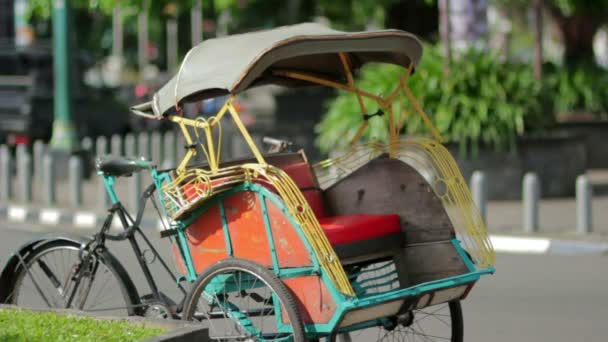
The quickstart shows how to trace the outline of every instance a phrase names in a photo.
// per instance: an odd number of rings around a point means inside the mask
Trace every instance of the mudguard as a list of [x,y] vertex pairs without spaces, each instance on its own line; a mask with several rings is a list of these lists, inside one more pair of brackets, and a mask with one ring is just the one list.
[[[89,237],[74,235],[61,235],[47,234],[30,240],[22,245],[9,257],[0,274],[0,303],[5,303],[8,299],[15,280],[15,269],[19,264],[20,258],[27,260],[33,250],[47,244],[59,241],[67,242],[82,245],[89,241]],[[104,261],[116,270],[117,275],[125,286],[126,293],[130,299],[133,305],[139,304],[140,300],[135,286],[127,272],[119,261],[107,250],[103,254]],[[135,314],[134,309],[129,309],[129,314]]]

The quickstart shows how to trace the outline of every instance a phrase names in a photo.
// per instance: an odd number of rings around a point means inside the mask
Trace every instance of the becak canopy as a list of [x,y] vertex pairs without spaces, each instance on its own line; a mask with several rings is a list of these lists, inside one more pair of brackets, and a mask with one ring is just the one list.
[[308,73],[332,81],[343,82],[346,78],[338,52],[348,54],[351,70],[355,71],[367,63],[374,62],[395,64],[405,67],[416,66],[422,54],[422,43],[412,34],[398,30],[389,30],[358,32],[347,32],[335,30],[315,23],[301,24],[207,40],[192,48],[185,57],[177,74],[154,95],[152,101],[133,107],[134,113],[159,118],[174,111],[177,105],[187,102],[231,94],[236,94],[258,85],[275,84],[291,87],[295,87],[310,84],[304,81],[280,76],[273,72],[277,70],[287,70]]

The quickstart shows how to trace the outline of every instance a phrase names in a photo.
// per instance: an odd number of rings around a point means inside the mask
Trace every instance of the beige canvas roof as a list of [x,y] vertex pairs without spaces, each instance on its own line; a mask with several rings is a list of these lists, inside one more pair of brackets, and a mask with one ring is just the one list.
[[348,53],[353,71],[370,62],[390,63],[407,67],[412,63],[416,66],[422,54],[422,43],[412,34],[397,30],[390,30],[359,32],[346,32],[334,30],[313,22],[207,40],[191,49],[184,59],[178,73],[155,94],[152,101],[132,108],[139,114],[146,114],[159,117],[172,111],[176,104],[228,94],[236,94],[254,86],[265,84],[278,84],[293,87],[303,85],[303,81],[280,77],[273,75],[272,70],[292,70],[310,73],[335,81],[343,81],[345,77],[338,52]]

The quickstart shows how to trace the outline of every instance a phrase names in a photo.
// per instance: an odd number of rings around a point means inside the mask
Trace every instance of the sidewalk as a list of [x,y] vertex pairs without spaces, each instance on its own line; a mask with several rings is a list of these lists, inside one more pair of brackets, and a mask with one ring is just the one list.
[[[597,241],[604,241],[608,242],[608,196],[594,196],[592,203],[593,227],[593,233],[584,236],[576,235],[576,202],[574,198],[558,199],[545,199],[540,201],[539,210],[539,228],[538,235],[557,238],[586,240]],[[492,234],[509,235],[524,235],[522,228],[522,201],[493,201],[488,203],[487,212],[487,224],[488,228]]]

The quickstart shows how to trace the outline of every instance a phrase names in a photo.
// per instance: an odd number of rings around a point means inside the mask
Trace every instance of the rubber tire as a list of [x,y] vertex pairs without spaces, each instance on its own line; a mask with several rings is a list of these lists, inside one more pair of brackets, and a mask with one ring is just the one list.
[[304,327],[302,318],[297,309],[297,305],[291,293],[280,279],[273,273],[264,267],[248,260],[233,258],[220,261],[211,266],[199,275],[192,287],[185,300],[183,315],[182,316],[184,320],[189,320],[195,309],[203,289],[202,284],[217,274],[230,269],[250,271],[264,281],[277,296],[282,303],[287,314],[292,327],[294,342],[306,342]]
[[[122,294],[128,309],[129,315],[136,315],[134,307],[139,303],[139,296],[134,284],[126,271],[120,262],[108,251],[104,250],[97,258],[110,270],[117,280],[121,289]],[[62,240],[57,240],[49,242],[43,242],[32,249],[23,261],[27,265],[39,255],[50,249],[65,247],[70,249],[75,248],[80,248],[80,244],[74,241]],[[21,265],[17,264],[13,272],[10,290],[6,293],[12,293],[20,275],[15,272],[25,271]]]
[[[460,301],[453,301],[449,303],[452,331],[451,342],[463,342],[463,334],[464,330],[463,325],[463,316]],[[337,335],[336,342],[351,342],[352,340],[349,334],[346,333]]]

